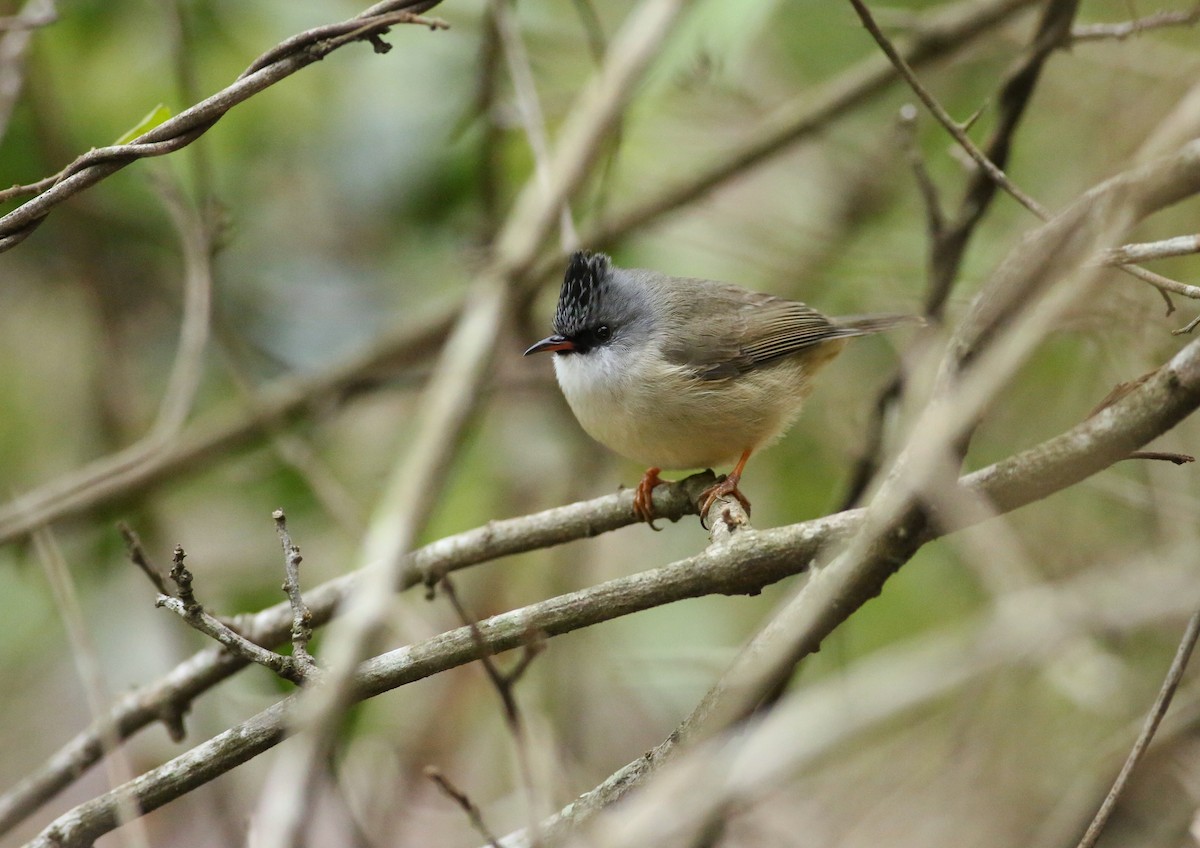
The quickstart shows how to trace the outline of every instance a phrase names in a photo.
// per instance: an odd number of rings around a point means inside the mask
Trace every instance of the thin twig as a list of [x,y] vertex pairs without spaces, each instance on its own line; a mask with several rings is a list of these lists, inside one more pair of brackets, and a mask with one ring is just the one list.
[[423,774],[436,785],[440,791],[457,804],[464,811],[473,827],[487,843],[491,848],[501,848],[499,840],[487,826],[480,810],[470,799],[466,793],[457,787],[438,769],[434,766],[426,766]]
[[865,27],[888,58],[930,112],[955,139],[961,147],[992,180],[1042,221],[1048,219],[1050,213],[1030,196],[1013,183],[1007,176],[970,138],[959,123],[955,121],[921,83],[906,60],[879,28],[869,10],[861,0],[849,0]]
[[1071,34],[1072,41],[1076,43],[1103,40],[1123,40],[1131,36],[1155,29],[1180,26],[1191,26],[1200,21],[1200,5],[1189,11],[1160,11],[1141,18],[1115,23],[1105,23],[1073,26]]
[[310,676],[288,657],[263,648],[247,639],[207,612],[200,604],[190,605],[179,597],[160,595],[155,602],[156,606],[167,609],[177,614],[193,628],[216,641],[229,651],[248,662],[263,666],[283,678],[298,685],[303,685]]
[[1200,323],[1200,315],[1198,315],[1190,321],[1184,326],[1172,331],[1172,335],[1183,335],[1190,334]]
[[294,659],[309,670],[315,667],[315,661],[307,649],[312,637],[312,613],[304,601],[300,586],[299,569],[302,558],[299,548],[293,543],[287,529],[285,512],[281,509],[276,509],[272,514],[277,532],[285,554],[285,572],[286,576],[284,586],[293,614],[291,637]]
[[[30,773],[19,785],[0,796],[0,835],[6,832],[81,776],[100,759],[103,752],[100,735],[104,726],[115,727],[123,740],[155,722],[165,722],[174,739],[182,740],[181,714],[195,697],[219,684],[251,662],[222,650],[207,649],[188,659],[163,678],[127,693],[104,715],[51,756],[42,767]],[[609,532],[634,524],[631,489],[517,518],[501,520],[430,543],[409,555],[392,592],[436,582],[444,574],[506,556],[557,545]],[[701,494],[716,481],[710,471],[653,490],[655,514],[672,521],[696,514]],[[239,622],[239,631],[258,645],[276,645],[288,640],[294,612],[286,600]],[[315,626],[325,625],[347,596],[358,575],[353,573],[324,583],[306,593]]]
[[[993,182],[1005,190],[1042,221],[1050,220],[1049,211],[1010,180],[1001,168],[971,140],[963,125],[956,122],[919,80],[903,56],[879,28],[863,0],[849,0],[868,31],[930,112],[988,177]],[[1056,4],[1049,4],[1043,24],[1050,23],[1050,28],[1039,29],[1038,40],[1043,50],[1052,49],[1069,40],[1063,35],[1054,36],[1054,21],[1065,21],[1069,24],[1079,0],[1063,0],[1064,11],[1056,12]],[[1200,298],[1200,288],[1185,285],[1124,262],[1118,265],[1122,270],[1163,290]],[[1034,79],[1040,67],[1040,62],[1033,70]]]
[[507,673],[501,671],[497,665],[477,619],[467,612],[450,578],[446,573],[438,584],[456,612],[461,622],[468,628],[486,674],[502,703],[506,726],[513,741],[521,785],[525,798],[525,809],[532,845],[540,845],[538,832],[541,815],[538,792],[533,770],[529,739],[515,695],[515,686],[544,644],[535,632],[525,644],[521,660]]
[[1168,672],[1138,736],[1115,781],[1078,844],[1077,848],[1092,848],[1098,840],[1127,784],[1134,769],[1141,760],[1169,706],[1185,670],[1200,633],[1200,612],[1196,612],[1189,620]]
[[[936,189],[924,172],[923,164],[914,149],[913,158],[918,184],[926,203],[929,238],[927,258],[928,282],[924,307],[925,314],[932,323],[940,321],[977,227],[995,199],[998,185],[985,170],[976,169],[969,180],[953,219],[945,222],[936,198]],[[1047,4],[1024,57],[1006,73],[999,89],[996,126],[986,144],[985,157],[999,168],[1006,167],[1016,133],[1025,115],[1045,65],[1062,40],[1073,19],[1075,0],[1063,2]],[[905,393],[905,373],[918,351],[916,347],[877,395],[864,444],[842,503],[843,509],[857,504],[875,477],[882,461],[886,423],[898,407]],[[896,51],[890,44],[885,53],[890,56]]]
[[1184,465],[1195,461],[1195,457],[1191,455],[1173,452],[1151,451],[1135,451],[1130,453],[1128,459],[1136,459],[1166,461],[1178,465]]
[[1172,293],[1194,299],[1200,298],[1200,286],[1196,286],[1179,282],[1136,265],[1122,264],[1115,267],[1157,288],[1164,293]]
[[125,541],[129,558],[148,578],[159,594],[170,595],[170,590],[165,575],[149,561],[141,541],[137,534],[125,522],[119,522],[118,531]]
[[506,720],[513,734],[519,742],[523,742],[524,732],[519,710],[514,693],[514,687],[529,665],[532,659],[540,652],[542,643],[534,638],[527,643],[525,654],[520,663],[509,673],[502,672],[496,664],[478,624],[478,619],[468,613],[457,592],[448,574],[443,574],[437,584],[450,602],[462,624],[467,627],[480,652],[480,662],[502,701]]
[[1200,252],[1200,234],[1189,234],[1147,243],[1131,243],[1104,251],[1098,260],[1101,264],[1112,265],[1120,265],[1143,262],[1164,258],[1194,254]]
[[195,629],[215,640],[225,648],[245,660],[265,667],[281,677],[299,685],[311,677],[314,670],[311,665],[303,666],[290,658],[266,649],[256,644],[207,612],[196,598],[192,586],[194,577],[184,563],[186,554],[182,546],[176,544],[170,576],[177,587],[177,596],[161,595],[156,599],[155,605],[176,613]]

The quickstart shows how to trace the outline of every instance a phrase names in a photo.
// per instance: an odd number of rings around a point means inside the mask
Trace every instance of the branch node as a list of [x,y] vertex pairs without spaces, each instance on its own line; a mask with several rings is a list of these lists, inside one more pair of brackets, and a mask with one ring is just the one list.
[[1200,324],[1200,314],[1182,327],[1175,330],[1171,331],[1171,335],[1184,335],[1192,333],[1195,328]]
[[186,737],[186,729],[184,718],[188,711],[189,707],[188,703],[175,698],[167,698],[160,703],[156,711],[158,719],[164,726],[172,742],[179,743],[183,742]]
[[393,45],[383,40],[380,33],[367,35],[366,39],[372,46],[375,53],[380,55],[389,53],[393,48]]
[[[177,544],[174,549],[173,556],[173,563],[170,573],[170,577],[177,587],[177,597],[182,602],[184,611],[190,616],[194,616],[202,612],[203,608],[196,598],[192,588],[193,576],[184,563],[187,555],[181,545]],[[163,605],[160,601],[159,606]]]

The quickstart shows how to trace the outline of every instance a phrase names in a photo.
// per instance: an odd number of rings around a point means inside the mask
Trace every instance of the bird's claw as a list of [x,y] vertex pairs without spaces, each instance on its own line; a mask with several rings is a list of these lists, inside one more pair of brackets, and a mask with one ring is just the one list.
[[715,484],[702,492],[700,498],[701,505],[699,511],[701,522],[705,529],[709,529],[705,520],[715,501],[722,497],[731,496],[737,500],[744,509],[748,518],[751,512],[751,506],[748,500],[739,490],[740,475],[735,476],[731,474],[721,481]]
[[652,499],[652,491],[656,486],[666,483],[658,475],[662,468],[652,467],[645,472],[634,493],[633,511],[638,520],[643,521],[649,525],[651,529],[657,531],[661,529],[653,524],[655,517]]

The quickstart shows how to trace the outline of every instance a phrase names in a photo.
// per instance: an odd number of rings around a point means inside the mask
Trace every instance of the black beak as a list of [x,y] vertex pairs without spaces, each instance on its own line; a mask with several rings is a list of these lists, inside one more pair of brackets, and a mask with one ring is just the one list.
[[573,341],[567,337],[562,335],[553,335],[536,343],[527,349],[523,355],[527,356],[534,353],[553,351],[572,351],[576,348]]

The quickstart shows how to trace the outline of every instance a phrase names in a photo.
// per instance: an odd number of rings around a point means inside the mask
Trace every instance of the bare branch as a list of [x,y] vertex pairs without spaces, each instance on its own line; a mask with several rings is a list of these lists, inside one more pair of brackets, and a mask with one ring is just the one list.
[[[1039,203],[1013,183],[997,165],[975,145],[961,125],[953,119],[921,83],[906,60],[879,28],[870,12],[862,0],[850,0],[864,26],[930,112],[955,139],[960,146],[992,180],[1036,216],[1044,221],[1050,215]],[[1069,15],[1073,16],[1075,3],[1071,1]]]
[[1200,286],[1196,286],[1182,283],[1135,265],[1124,264],[1115,266],[1121,270],[1157,288],[1164,293],[1171,293],[1195,299],[1200,297]]
[[1102,253],[1098,260],[1100,264],[1111,265],[1122,265],[1150,261],[1156,259],[1188,255],[1200,252],[1200,234],[1178,236],[1150,243],[1136,243],[1108,249]]
[[[113,707],[36,770],[0,798],[0,835],[69,785],[102,757],[102,729],[112,726],[122,740],[155,722],[165,721],[175,741],[182,741],[181,713],[192,700],[246,666],[251,661],[219,649],[208,649],[193,656],[165,677],[124,695]],[[502,557],[590,537],[634,524],[631,490],[516,518],[497,521],[476,529],[440,539],[413,552],[408,558],[393,591],[437,582],[441,575]],[[700,495],[716,481],[708,472],[654,489],[655,514],[672,521],[696,514]],[[282,602],[238,623],[242,635],[259,645],[275,645],[288,640],[294,612],[288,602]],[[316,587],[306,594],[314,626],[326,625],[360,575],[351,574]]]
[[190,605],[179,597],[159,596],[155,605],[174,612],[195,629],[216,641],[229,651],[245,661],[261,665],[281,677],[299,685],[306,681],[306,676],[290,658],[262,648],[246,639],[206,611],[198,604]]
[[272,515],[285,554],[285,578],[284,587],[293,615],[291,630],[292,654],[293,659],[304,667],[306,672],[314,671],[316,663],[307,649],[312,636],[312,614],[302,596],[299,577],[299,567],[302,560],[299,548],[292,542],[286,523],[286,517],[282,509],[276,509]]
[[170,595],[170,589],[162,572],[149,561],[139,537],[128,525],[123,522],[118,524],[118,531],[122,536],[126,544],[128,555],[131,561],[138,566],[151,582],[159,594]]
[[[658,605],[711,593],[730,594],[757,593],[766,585],[802,571],[829,543],[851,537],[863,529],[864,509],[780,528],[738,534],[728,543],[664,567],[618,579],[489,618],[477,624],[491,653],[523,646],[532,626],[551,637]],[[991,502],[999,512],[1007,512],[1068,487],[1119,460],[1168,429],[1200,406],[1200,342],[1194,342],[1111,408],[1047,442],[962,478],[959,484]],[[83,846],[116,826],[114,801],[120,793],[133,798],[142,812],[153,810],[277,744],[296,726],[289,718],[295,707],[294,695],[109,794],[85,803],[64,815],[29,844],[35,848]],[[479,658],[479,647],[469,628],[463,627],[367,661],[355,676],[354,699],[366,698]],[[805,588],[827,614],[843,619],[874,593],[873,588],[846,584],[832,564],[821,569],[821,580],[806,584]],[[962,527],[946,525],[928,529],[915,544]],[[636,785],[637,779],[622,781],[621,793]],[[644,759],[647,772],[657,763]]]
[[1122,40],[1152,30],[1162,28],[1193,25],[1200,21],[1200,5],[1189,11],[1160,11],[1144,17],[1122,22],[1085,25],[1077,25],[1072,28],[1071,36],[1072,42],[1084,42],[1104,40]]
[[[940,321],[976,229],[994,200],[998,186],[986,170],[976,169],[969,180],[953,219],[946,223],[940,210],[935,189],[914,149],[910,156],[927,211],[927,228],[930,236],[927,259],[929,279],[925,299],[925,314],[931,321]],[[1006,74],[1000,86],[996,127],[986,143],[985,157],[1000,168],[1007,166],[1016,132],[1026,113],[1045,64],[1061,43],[1073,17],[1075,2],[1047,4],[1026,53]],[[905,368],[910,366],[914,356],[908,355],[908,364],[899,368],[877,397],[865,442],[843,501],[843,509],[857,504],[878,472],[881,463],[886,423],[905,394]]]
[[[795,144],[814,137],[834,121],[873,96],[886,90],[896,79],[896,69],[886,58],[872,55],[816,89],[777,110],[741,144],[723,152],[689,178],[592,227],[582,237],[584,244],[603,246],[633,232],[639,232],[652,221],[701,198],[734,177],[749,170]],[[1035,4],[1038,0],[971,0],[940,9],[919,20],[913,38],[900,48],[903,59],[914,69],[970,47],[975,38],[1010,19],[1013,15]]]
[[1153,705],[1136,740],[1115,781],[1078,844],[1078,848],[1092,848],[1100,836],[1133,771],[1144,755],[1170,705],[1200,634],[1200,611],[1190,618],[1170,667]]
[[178,596],[159,595],[155,605],[174,612],[195,629],[218,642],[226,649],[246,661],[262,665],[281,677],[299,685],[303,683],[316,672],[310,660],[307,664],[262,648],[205,611],[203,607],[197,600],[192,589],[193,576],[183,563],[186,555],[182,547],[177,545],[174,553],[171,577],[178,587]]
[[454,785],[440,770],[433,766],[427,766],[424,770],[424,774],[449,798],[459,806],[467,816],[473,827],[486,841],[493,848],[500,848],[500,844],[497,838],[484,822],[482,814],[478,806],[474,804],[466,793]]

